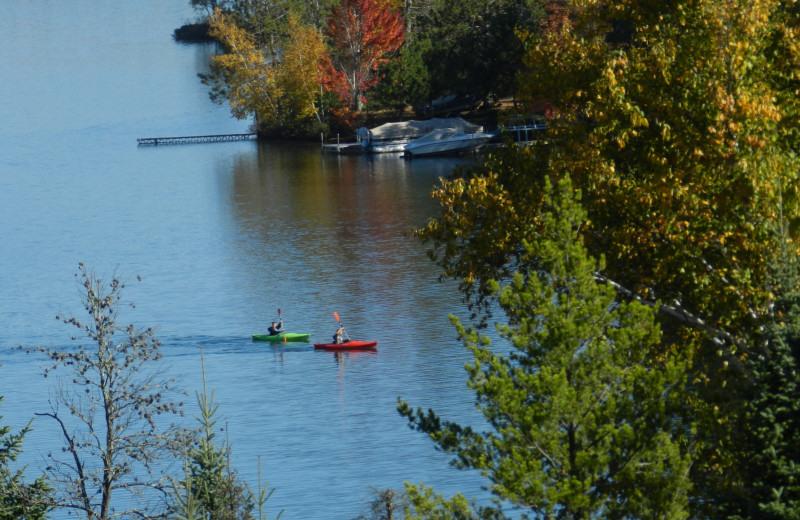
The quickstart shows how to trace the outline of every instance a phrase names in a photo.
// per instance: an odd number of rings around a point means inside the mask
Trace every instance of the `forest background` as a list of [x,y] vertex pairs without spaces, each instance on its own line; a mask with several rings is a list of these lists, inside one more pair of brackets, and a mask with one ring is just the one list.
[[[340,2],[198,2],[210,15],[212,33],[225,47],[206,80],[239,117],[254,116],[262,134],[305,134],[332,124],[351,129],[370,106],[388,110],[422,109],[440,95],[469,95],[488,102],[511,94],[524,115],[547,106],[548,129],[526,146],[508,146],[444,180],[434,191],[442,212],[414,233],[427,244],[444,277],[456,279],[471,314],[471,324],[453,323],[474,356],[466,377],[487,420],[487,431],[477,432],[400,401],[397,407],[413,427],[425,433],[461,467],[479,469],[500,501],[492,506],[471,506],[462,496],[443,498],[424,486],[409,485],[406,518],[503,518],[510,505],[537,518],[800,519],[800,303],[797,236],[800,231],[798,136],[800,68],[800,5],[793,1],[759,0],[598,1],[592,0],[394,3],[390,0],[346,0]],[[480,331],[493,322],[512,350],[499,353]],[[180,488],[184,519],[194,496],[190,472]],[[29,489],[33,496],[48,492],[44,481]],[[14,475],[5,489],[19,488],[21,475]]]
[[540,0],[504,0],[485,2],[445,2],[441,0],[345,0],[285,1],[215,0],[193,0],[194,7],[205,15],[199,29],[224,45],[225,53],[213,59],[213,71],[203,78],[212,88],[212,99],[229,103],[236,118],[254,117],[258,132],[266,137],[317,137],[321,134],[352,133],[354,129],[376,118],[387,120],[422,118],[466,108],[491,108],[518,92],[515,73],[523,67],[523,33],[539,31],[546,12]]

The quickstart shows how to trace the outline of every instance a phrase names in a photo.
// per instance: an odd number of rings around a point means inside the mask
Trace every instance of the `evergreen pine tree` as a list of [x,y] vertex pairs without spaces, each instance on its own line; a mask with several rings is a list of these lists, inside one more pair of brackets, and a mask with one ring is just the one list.
[[[176,484],[172,507],[177,520],[266,520],[263,508],[274,489],[268,491],[268,487],[259,485],[258,494],[253,493],[249,486],[240,479],[230,461],[231,448],[226,439],[218,443],[216,436],[218,404],[214,403],[214,392],[209,393],[206,386],[205,369],[201,351],[201,362],[203,366],[203,391],[196,394],[201,415],[197,418],[201,428],[194,439],[194,444],[188,451],[185,480]],[[257,506],[258,516],[253,515]],[[282,511],[276,518],[280,518]]]
[[[12,432],[11,427],[0,425],[0,520],[43,520],[50,509],[51,499],[50,495],[51,489],[43,475],[31,484],[26,484],[23,479],[23,470],[12,471],[11,464],[16,461],[22,451],[22,444],[24,436],[32,429],[30,421],[26,427],[16,433]],[[0,404],[4,398],[0,396]]]
[[[685,438],[686,426],[676,420],[685,383],[686,361],[673,352],[659,349],[661,335],[654,309],[637,302],[617,302],[615,290],[595,277],[603,268],[603,261],[590,258],[581,242],[580,230],[586,216],[567,179],[554,189],[547,185],[541,220],[541,230],[525,248],[529,263],[537,269],[518,274],[502,289],[494,282],[493,290],[509,324],[497,328],[514,348],[507,357],[492,348],[487,338],[453,320],[466,344],[474,353],[475,363],[468,367],[470,388],[476,393],[478,405],[492,429],[480,434],[472,428],[441,420],[434,412],[412,411],[406,403],[400,403],[400,411],[410,419],[412,426],[431,435],[438,447],[455,455],[457,467],[479,469],[490,481],[494,494],[544,519],[678,519],[687,517],[690,459]],[[481,517],[491,516],[489,510],[480,512]],[[436,518],[429,514],[411,518]]]
[[[800,372],[800,273],[798,261],[789,254],[786,247],[779,247],[777,262],[774,266],[775,291],[777,295],[773,313],[773,321],[765,327],[763,342],[755,348],[747,363],[751,377],[750,398],[746,404],[744,421],[747,426],[744,430],[746,442],[745,461],[740,466],[746,471],[743,479],[745,490],[731,498],[729,519],[800,520]],[[781,230],[779,239],[783,245],[787,241],[785,231]]]

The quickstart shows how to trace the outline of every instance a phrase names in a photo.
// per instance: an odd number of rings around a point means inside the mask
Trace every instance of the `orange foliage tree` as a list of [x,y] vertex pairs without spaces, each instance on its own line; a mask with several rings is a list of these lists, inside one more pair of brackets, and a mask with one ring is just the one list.
[[328,25],[324,33],[330,40],[331,50],[323,58],[320,65],[321,83],[326,90],[335,94],[340,100],[344,108],[339,115],[346,119],[366,103],[365,92],[380,81],[379,67],[390,60],[390,55],[402,45],[405,37],[404,20],[398,9],[393,8],[387,0],[344,0],[339,6],[333,9],[328,20]]

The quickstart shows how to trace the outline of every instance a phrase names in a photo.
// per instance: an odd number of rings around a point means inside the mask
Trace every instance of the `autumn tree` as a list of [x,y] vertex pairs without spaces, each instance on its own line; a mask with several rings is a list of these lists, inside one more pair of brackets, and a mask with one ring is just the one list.
[[89,317],[88,323],[73,317],[58,319],[78,330],[73,340],[89,340],[90,346],[78,345],[75,349],[55,350],[44,346],[24,351],[43,353],[53,364],[44,371],[45,376],[65,370],[72,373],[70,377],[59,380],[60,385],[51,402],[51,411],[35,414],[51,419],[64,445],[63,450],[47,453],[49,479],[56,488],[55,506],[89,520],[106,520],[119,517],[154,518],[164,513],[163,506],[168,483],[168,461],[174,457],[181,430],[169,422],[169,417],[181,413],[181,404],[171,401],[173,381],[165,377],[155,364],[161,358],[160,345],[152,329],[139,330],[132,325],[120,325],[121,293],[126,284],[114,277],[106,284],[81,263],[78,276],[83,296],[83,306]]
[[253,34],[238,26],[234,18],[217,10],[211,18],[211,34],[224,43],[226,52],[212,58],[212,66],[217,74],[206,76],[206,81],[213,85],[212,96],[218,100],[227,99],[233,115],[241,119],[254,116],[261,130],[267,132],[282,131],[286,133],[298,133],[310,121],[322,124],[322,116],[318,102],[320,95],[318,75],[318,64],[325,53],[321,35],[315,29],[303,24],[299,16],[291,12],[287,14],[286,37],[273,47],[260,46]]
[[284,42],[282,59],[279,65],[276,81],[279,89],[283,94],[281,102],[283,125],[289,128],[298,128],[306,121],[312,120],[319,124],[323,122],[322,108],[319,104],[320,100],[320,85],[318,67],[325,53],[325,49],[321,34],[311,27],[304,25],[297,14],[290,14],[288,21],[288,36]]
[[687,518],[688,475],[691,459],[680,415],[686,370],[683,353],[662,350],[654,309],[638,302],[618,301],[615,288],[595,276],[604,269],[603,260],[591,259],[579,236],[587,220],[568,178],[555,189],[546,184],[538,220],[540,232],[524,244],[523,260],[536,258],[536,269],[516,273],[502,288],[495,282],[490,282],[507,324],[497,328],[514,350],[507,356],[498,353],[488,338],[462,326],[457,318],[451,318],[475,360],[468,368],[470,387],[492,431],[480,433],[471,427],[441,420],[434,412],[413,411],[403,402],[399,408],[417,430],[429,433],[440,449],[454,454],[457,467],[477,469],[490,480],[492,493],[542,519],[636,518],[674,519]]
[[381,80],[379,73],[379,67],[390,59],[391,55],[400,48],[404,39],[404,22],[399,10],[393,8],[388,0],[343,0],[341,4],[333,9],[324,32],[330,43],[330,49],[321,64],[322,84],[327,90],[336,94],[341,101],[344,108],[343,115],[352,114],[362,109],[366,101],[366,92]]
[[[606,274],[634,296],[665,302],[664,324],[671,340],[680,344],[693,337],[704,341],[692,372],[696,394],[691,402],[701,449],[693,469],[693,503],[699,513],[716,517],[726,497],[738,494],[747,459],[738,435],[746,426],[743,406],[749,398],[747,368],[742,365],[750,350],[761,347],[760,330],[769,319],[774,297],[770,289],[768,259],[774,254],[773,229],[781,207],[790,222],[798,217],[798,168],[795,131],[784,122],[797,120],[797,103],[784,64],[797,62],[797,45],[790,43],[795,7],[777,2],[731,2],[711,0],[660,6],[636,2],[612,7],[600,25],[590,18],[601,13],[584,10],[575,19],[574,29],[557,44],[548,37],[532,48],[528,97],[550,99],[564,115],[564,125],[557,125],[553,137],[566,144],[548,158],[555,171],[569,169],[586,188],[592,223],[586,234],[588,245],[614,259]],[[555,54],[568,65],[559,70],[543,62]],[[619,38],[620,20],[630,27],[627,38]],[[790,247],[789,256],[797,256],[796,243]]]
[[[459,280],[478,321],[486,317],[494,297],[490,280],[506,283],[514,272],[535,269],[537,264],[523,246],[543,230],[537,217],[546,180],[569,174],[582,193],[588,218],[581,234],[591,255],[606,257],[605,269],[596,275],[614,286],[621,298],[658,303],[663,348],[698,349],[689,370],[692,392],[686,420],[696,421],[697,458],[692,465],[692,514],[715,516],[719,498],[737,490],[743,447],[736,442],[746,404],[747,353],[763,341],[759,333],[769,320],[774,301],[766,259],[775,254],[772,231],[782,207],[787,221],[797,223],[799,194],[796,122],[798,118],[795,74],[798,61],[796,5],[777,1],[695,0],[661,3],[633,0],[624,2],[568,1],[568,17],[527,41],[526,72],[521,78],[521,97],[530,107],[547,101],[554,109],[547,134],[530,148],[497,155],[467,175],[445,181],[435,194],[442,205],[441,215],[418,233],[433,245],[432,254],[447,275]],[[790,256],[798,255],[796,240],[790,243]]]
[[278,121],[280,112],[279,101],[282,92],[278,90],[276,69],[267,60],[251,34],[237,26],[231,18],[217,9],[210,19],[212,35],[223,43],[226,53],[212,57],[212,66],[221,72],[225,82],[216,86],[218,92],[229,100],[232,114],[240,120],[254,115],[257,121]]

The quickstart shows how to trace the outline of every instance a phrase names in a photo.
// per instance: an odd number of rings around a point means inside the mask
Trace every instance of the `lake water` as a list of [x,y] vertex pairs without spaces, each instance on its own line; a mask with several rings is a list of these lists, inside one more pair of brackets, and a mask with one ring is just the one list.
[[[0,230],[0,366],[1,424],[21,429],[36,412],[45,412],[53,381],[41,376],[42,359],[13,350],[16,345],[69,347],[72,330],[55,319],[56,314],[80,312],[80,295],[74,276],[81,261],[107,279],[115,272],[130,283],[124,295],[137,304],[122,322],[157,328],[169,372],[191,396],[201,387],[200,350],[203,346],[209,385],[214,389],[238,471],[255,485],[260,455],[262,479],[277,489],[266,507],[270,518],[283,508],[285,519],[350,519],[361,513],[376,489],[401,488],[404,481],[423,482],[448,496],[458,492],[485,501],[484,482],[476,473],[454,470],[424,435],[411,431],[395,409],[398,397],[464,423],[478,421],[463,365],[469,360],[446,316],[464,313],[454,285],[437,283],[438,270],[426,259],[423,247],[405,234],[435,214],[430,188],[459,162],[450,158],[406,161],[395,156],[357,157],[321,155],[318,144],[237,142],[139,148],[136,138],[246,132],[250,123],[231,118],[226,107],[213,104],[196,74],[205,70],[214,45],[184,45],[172,41],[172,30],[194,17],[187,0],[102,3],[87,1],[3,1],[0,98]],[[289,330],[312,333],[312,341],[327,340],[335,330],[337,311],[352,338],[380,341],[377,353],[330,354],[306,344],[272,346],[251,341],[250,334],[264,331],[279,309]],[[41,455],[59,446],[54,425],[38,418],[24,445],[29,478],[37,475]],[[192,397],[187,412],[197,411]]]

